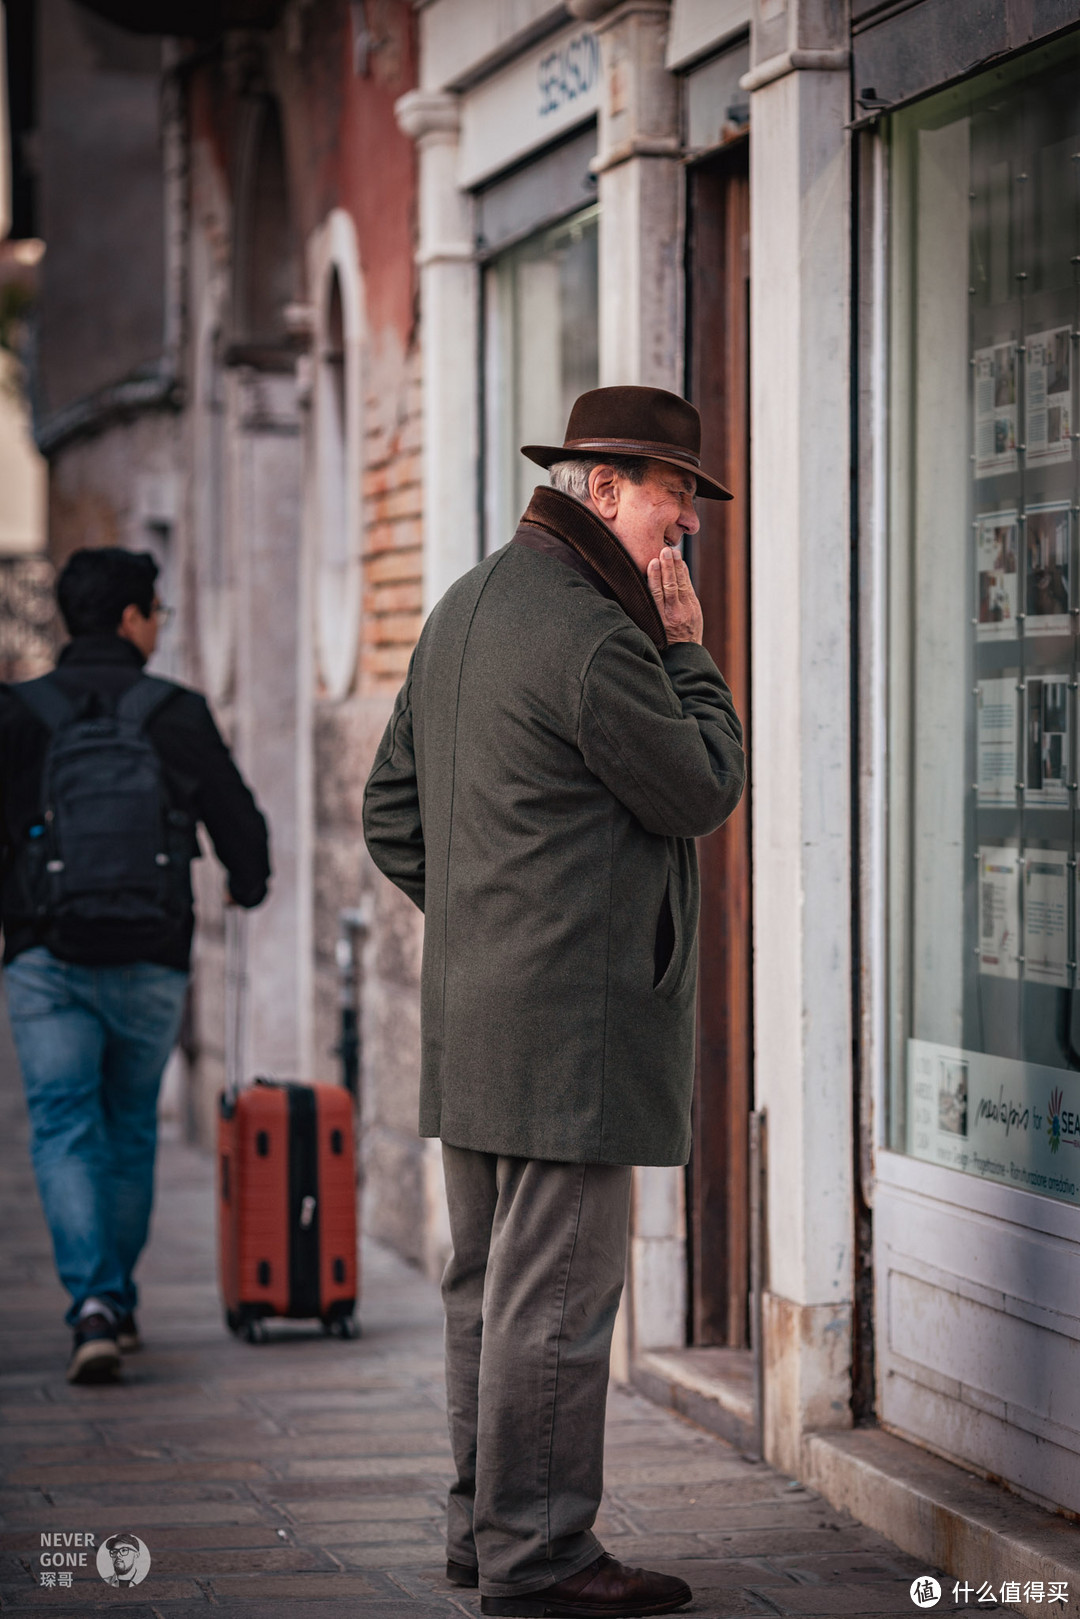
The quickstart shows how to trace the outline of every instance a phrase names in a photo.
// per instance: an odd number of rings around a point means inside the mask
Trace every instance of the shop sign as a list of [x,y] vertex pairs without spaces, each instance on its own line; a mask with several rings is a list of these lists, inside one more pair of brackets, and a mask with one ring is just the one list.
[[599,102],[601,58],[599,42],[592,31],[575,25],[541,44],[463,97],[459,185],[470,188],[596,115]]
[[909,1119],[907,1152],[924,1161],[1080,1205],[1080,1073],[1022,1062],[913,1039],[908,1044]]

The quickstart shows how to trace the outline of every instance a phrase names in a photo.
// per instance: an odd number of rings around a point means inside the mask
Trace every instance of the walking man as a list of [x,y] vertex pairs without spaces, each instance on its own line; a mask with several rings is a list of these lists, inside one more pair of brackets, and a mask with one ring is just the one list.
[[718,827],[736,806],[745,780],[740,728],[727,687],[702,643],[702,614],[678,546],[699,527],[693,497],[731,498],[699,465],[700,420],[692,405],[659,389],[622,387],[593,390],[575,403],[563,446],[527,446],[523,453],[549,470],[553,488],[537,488],[512,542],[454,584],[428,618],[367,782],[364,834],[375,864],[426,912],[422,997],[421,1134],[441,1137],[454,1253],[443,1278],[449,1420],[456,1473],[448,1510],[448,1580],[480,1587],[484,1615],[641,1615],[674,1611],[692,1597],[682,1580],[624,1566],[604,1553],[592,1530],[602,1491],[604,1416],[611,1334],[624,1277],[632,1164],[681,1165],[687,1160],[694,1053],[698,881],[694,839]]
[[56,595],[70,638],[50,676],[0,690],[0,835],[3,841],[2,909],[6,995],[29,1109],[33,1163],[61,1280],[72,1298],[67,1320],[75,1336],[67,1376],[71,1382],[105,1381],[118,1375],[121,1351],[139,1348],[133,1270],[146,1241],[152,1204],[158,1092],[163,1069],[177,1038],[185,999],[193,924],[190,862],[198,853],[196,826],[202,821],[227,872],[231,900],[250,908],[265,897],[269,875],[267,828],[199,693],[143,674],[165,613],[156,593],[157,566],[149,554],[106,548],[76,551],[60,575]]

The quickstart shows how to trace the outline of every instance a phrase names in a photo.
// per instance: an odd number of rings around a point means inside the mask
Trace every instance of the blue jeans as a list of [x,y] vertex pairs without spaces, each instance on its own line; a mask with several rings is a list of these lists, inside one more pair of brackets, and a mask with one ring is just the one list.
[[162,1072],[178,1036],[188,974],[151,963],[97,968],[64,963],[39,946],[21,953],[4,971],[8,1006],[30,1114],[32,1159],[44,1210],[52,1235],[57,1270],[73,1301],[66,1320],[73,1325],[86,1298],[101,1298],[123,1317],[138,1300],[131,1274],[147,1238],[152,1202],[157,1130],[157,1100]]

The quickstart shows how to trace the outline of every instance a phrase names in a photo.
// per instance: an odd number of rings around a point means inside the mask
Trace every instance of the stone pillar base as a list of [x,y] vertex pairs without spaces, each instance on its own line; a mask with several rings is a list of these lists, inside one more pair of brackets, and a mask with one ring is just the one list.
[[805,1478],[804,1444],[810,1431],[851,1428],[850,1377],[852,1325],[850,1307],[830,1305],[800,1305],[773,1292],[763,1294],[764,1409],[764,1450],[766,1460],[785,1473]]

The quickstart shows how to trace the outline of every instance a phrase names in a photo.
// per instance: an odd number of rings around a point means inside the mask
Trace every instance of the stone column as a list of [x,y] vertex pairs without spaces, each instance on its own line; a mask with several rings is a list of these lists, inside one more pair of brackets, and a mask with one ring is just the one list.
[[235,381],[235,520],[243,524],[235,549],[237,576],[236,741],[238,760],[269,820],[274,871],[269,899],[249,917],[247,1016],[244,1045],[248,1073],[285,1078],[304,1077],[305,1037],[311,997],[310,878],[299,862],[306,843],[297,738],[306,739],[306,718],[300,711],[302,684],[298,668],[300,642],[302,449],[294,373],[242,368]]
[[441,90],[408,91],[395,105],[399,126],[419,147],[419,263],[422,311],[424,448],[424,608],[430,610],[450,584],[478,560],[477,281],[471,218],[471,200],[456,184],[460,116],[458,96]]
[[846,6],[817,0],[756,0],[751,70],[742,83],[751,93],[751,345],[754,910],[756,1098],[768,1115],[768,1290],[764,1301],[765,1443],[767,1458],[786,1472],[800,1473],[803,1436],[811,1429],[849,1426],[853,1249],[851,950],[850,609],[849,591],[850,173],[849,165]]
[[593,166],[598,179],[600,289],[600,384],[637,383],[682,391],[682,308],[681,238],[683,181],[680,160],[677,80],[664,66],[670,0],[627,0],[611,9],[601,0],[579,0],[569,8],[593,24],[601,46],[603,73],[599,119],[598,154]]

